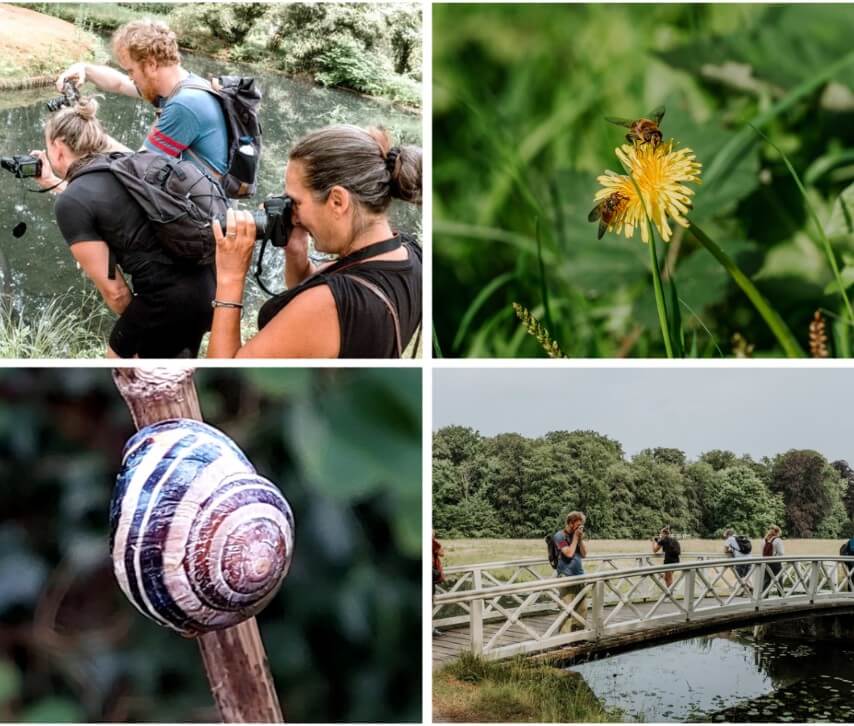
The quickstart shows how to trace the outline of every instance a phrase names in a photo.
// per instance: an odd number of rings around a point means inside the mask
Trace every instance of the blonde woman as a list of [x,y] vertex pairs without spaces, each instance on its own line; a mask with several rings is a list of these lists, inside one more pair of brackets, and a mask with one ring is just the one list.
[[45,125],[46,151],[33,151],[43,162],[42,176],[36,181],[46,189],[63,179],[68,185],[56,199],[55,212],[58,225],[73,257],[96,286],[105,303],[119,318],[110,333],[107,357],[142,358],[196,357],[203,334],[209,329],[212,315],[211,306],[215,285],[213,265],[191,265],[179,263],[162,250],[146,215],[108,168],[85,171],[87,166],[117,148],[96,117],[97,101],[83,98],[76,106],[64,108],[49,117]]

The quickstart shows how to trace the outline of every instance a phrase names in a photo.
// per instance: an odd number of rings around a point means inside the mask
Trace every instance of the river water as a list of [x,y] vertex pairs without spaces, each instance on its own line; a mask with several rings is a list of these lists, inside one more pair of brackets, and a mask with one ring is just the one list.
[[[264,132],[264,149],[256,199],[240,203],[242,208],[254,207],[269,193],[281,194],[288,149],[296,139],[311,130],[334,123],[351,123],[361,126],[382,125],[391,131],[395,142],[421,145],[421,114],[398,109],[385,102],[258,71],[244,66],[185,54],[185,67],[200,75],[254,75],[264,94],[261,110],[261,121]],[[54,221],[52,195],[25,191],[38,188],[31,182],[20,183],[8,172],[0,170],[0,274],[4,301],[9,300],[25,320],[59,294],[83,300],[85,291],[95,289],[78,271]],[[33,91],[0,93],[0,155],[9,156],[44,147],[42,126],[46,113],[45,101],[56,94],[54,87]],[[99,116],[108,132],[131,148],[139,148],[154,118],[153,109],[141,101],[111,94],[100,100]],[[395,202],[389,214],[395,226],[421,235],[421,208]],[[264,282],[273,292],[283,289],[283,252],[268,248],[264,262]],[[251,277],[247,289],[247,320],[254,332],[256,312],[266,297]],[[13,227],[22,220],[28,227],[22,238],[12,236]],[[91,92],[88,84],[83,92]]]
[[752,629],[744,629],[655,646],[577,665],[569,669],[581,674],[604,706],[622,712],[624,721],[665,722],[700,721],[723,722],[854,722],[854,643],[775,640],[755,641]]

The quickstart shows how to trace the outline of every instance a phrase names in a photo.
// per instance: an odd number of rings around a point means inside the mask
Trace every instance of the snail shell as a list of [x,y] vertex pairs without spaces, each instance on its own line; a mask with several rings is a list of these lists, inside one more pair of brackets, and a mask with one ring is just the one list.
[[293,552],[294,522],[290,506],[276,486],[258,474],[239,448],[225,434],[197,420],[177,419],[164,421],[142,428],[126,443],[111,505],[111,551],[116,577],[124,593],[144,615],[187,636],[229,627],[253,616],[273,598],[289,568]]

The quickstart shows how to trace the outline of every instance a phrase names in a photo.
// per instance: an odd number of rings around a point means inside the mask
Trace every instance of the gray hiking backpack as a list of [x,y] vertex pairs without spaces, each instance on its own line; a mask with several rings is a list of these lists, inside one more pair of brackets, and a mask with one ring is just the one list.
[[[259,107],[263,96],[252,77],[222,76],[207,82],[189,78],[182,81],[169,98],[186,88],[206,91],[217,100],[224,115],[228,139],[227,168],[219,181],[228,198],[243,198],[252,196],[256,190],[256,179],[260,163],[262,130],[259,118]],[[205,163],[189,149],[185,151],[200,163]]]
[[[229,203],[218,183],[210,178],[190,161],[183,161],[147,151],[131,153],[116,152],[93,160],[73,175],[72,180],[85,174],[107,170],[111,172],[143,210],[150,222],[164,251],[176,261],[205,265],[214,263],[215,243],[211,227],[212,218],[224,219]],[[112,277],[114,264],[111,260],[109,273]]]

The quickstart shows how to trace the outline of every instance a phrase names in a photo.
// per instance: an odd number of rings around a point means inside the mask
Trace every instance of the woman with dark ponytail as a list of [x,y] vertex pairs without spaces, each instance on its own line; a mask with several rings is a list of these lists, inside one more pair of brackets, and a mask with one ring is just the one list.
[[[339,124],[312,133],[299,140],[290,152],[286,173],[286,192],[292,199],[294,229],[285,248],[285,292],[269,300],[260,310],[257,335],[242,345],[240,337],[240,321],[245,280],[254,248],[255,230],[251,213],[228,211],[225,233],[215,222],[217,290],[208,356],[213,357],[333,357],[359,358],[400,357],[421,326],[421,248],[412,236],[392,229],[386,212],[393,197],[420,206],[422,197],[422,150],[414,146],[393,146],[387,131]],[[317,267],[308,258],[308,235],[313,238],[317,251],[339,255],[336,261]]]

